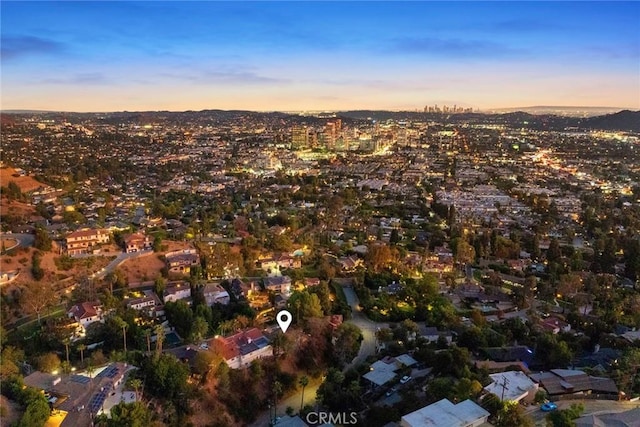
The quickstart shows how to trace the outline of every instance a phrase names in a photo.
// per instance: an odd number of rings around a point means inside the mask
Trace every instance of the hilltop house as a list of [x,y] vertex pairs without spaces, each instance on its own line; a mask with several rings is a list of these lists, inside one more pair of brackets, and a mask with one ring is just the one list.
[[200,264],[200,258],[195,249],[184,249],[186,250],[175,251],[166,253],[165,256],[167,267],[170,273],[181,273],[188,274],[191,267],[196,266]]
[[71,256],[89,253],[92,247],[101,244],[109,243],[109,231],[102,229],[81,229],[67,235],[65,249],[67,254]]
[[125,248],[125,253],[137,252],[151,249],[152,245],[151,240],[148,236],[141,233],[136,233],[128,235],[124,238]]

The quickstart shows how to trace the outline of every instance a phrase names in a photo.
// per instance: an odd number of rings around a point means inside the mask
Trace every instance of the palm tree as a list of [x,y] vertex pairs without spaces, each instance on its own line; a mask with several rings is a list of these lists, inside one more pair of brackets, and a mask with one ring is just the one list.
[[87,348],[85,344],[79,344],[78,347],[77,347],[80,352],[81,356],[81,365],[85,366],[84,365],[84,351]]
[[157,325],[154,327],[154,331],[156,335],[156,351],[159,355],[162,351],[162,344],[164,340],[165,336],[165,331],[163,326],[161,325]]
[[302,411],[304,400],[304,393],[305,387],[309,384],[309,380],[307,376],[303,376],[299,379],[299,383],[302,387],[302,393],[301,402],[300,411]]
[[277,416],[277,404],[278,394],[282,392],[282,385],[277,379],[274,383],[274,389],[273,387],[274,397],[274,420]]
[[124,351],[126,355],[127,349],[127,342],[126,331],[128,328],[128,324],[125,322],[124,321],[121,325],[123,333],[123,337]]
[[151,334],[151,329],[147,329],[146,331],[145,329],[145,333],[147,345],[147,351],[149,355],[151,352],[150,342]]
[[142,386],[142,381],[137,378],[133,378],[128,381],[129,388],[130,387],[134,390],[136,398],[136,401],[139,401],[138,395],[138,391]]
[[69,351],[70,339],[68,338],[64,338],[62,341],[63,345],[64,344],[66,352],[66,360],[67,364],[70,364],[69,359]]
[[93,387],[93,374],[95,371],[95,369],[92,364],[90,359],[89,363],[86,370],[89,375],[91,383],[91,387]]

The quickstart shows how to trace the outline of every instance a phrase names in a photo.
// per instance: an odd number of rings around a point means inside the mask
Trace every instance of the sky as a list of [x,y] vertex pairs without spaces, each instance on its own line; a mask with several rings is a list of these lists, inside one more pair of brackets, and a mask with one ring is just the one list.
[[14,2],[0,1],[1,27],[1,108],[82,111],[241,109],[267,111],[373,109],[414,110],[429,105],[454,105],[484,109],[533,106],[601,106],[640,109],[640,2],[308,2],[124,2]]

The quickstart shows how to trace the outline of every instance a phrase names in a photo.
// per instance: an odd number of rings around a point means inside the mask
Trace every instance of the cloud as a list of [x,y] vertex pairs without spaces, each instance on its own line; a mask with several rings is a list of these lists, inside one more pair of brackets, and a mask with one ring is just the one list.
[[631,43],[629,44],[622,44],[606,46],[604,45],[594,45],[586,47],[587,52],[594,57],[599,58],[604,58],[613,60],[622,59],[632,59],[636,60],[640,59],[640,45]]
[[561,27],[555,23],[528,19],[515,18],[491,23],[486,26],[486,29],[492,32],[494,31],[505,32],[514,32],[518,33],[525,32],[545,32],[547,31],[561,29]]
[[1,41],[0,56],[2,60],[9,60],[31,55],[52,54],[62,52],[64,48],[63,44],[53,40],[34,36],[2,36]]
[[235,68],[225,68],[227,69],[208,70],[204,70],[197,73],[187,73],[183,74],[169,73],[162,73],[161,76],[177,79],[185,80],[198,83],[218,83],[241,84],[261,84],[290,83],[288,79],[270,77],[261,75],[251,70]]
[[101,73],[80,73],[70,77],[62,78],[50,78],[42,80],[41,83],[47,84],[62,85],[101,85],[110,83],[108,79]]
[[521,49],[515,49],[503,44],[489,41],[479,40],[446,39],[430,37],[416,38],[405,38],[397,38],[392,41],[388,50],[398,53],[417,54],[422,54],[434,56],[453,58],[475,57],[488,58],[501,58],[515,56],[520,56],[526,52]]

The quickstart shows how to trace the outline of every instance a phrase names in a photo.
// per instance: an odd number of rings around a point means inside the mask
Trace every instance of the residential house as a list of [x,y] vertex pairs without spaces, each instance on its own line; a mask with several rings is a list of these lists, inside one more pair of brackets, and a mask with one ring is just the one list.
[[268,291],[272,291],[276,293],[280,294],[287,299],[291,294],[291,278],[287,276],[278,276],[276,277],[270,277],[264,278],[264,289]]
[[534,361],[534,351],[526,346],[505,346],[503,347],[496,347],[482,348],[480,351],[481,355],[495,362],[522,362],[528,366]]
[[229,293],[218,283],[212,282],[206,284],[203,289],[203,294],[207,305],[211,306],[212,305],[217,303],[225,305],[230,302],[230,298]]
[[318,278],[305,278],[304,280],[304,284],[306,288],[317,286],[320,284],[320,279]]
[[220,353],[229,367],[235,369],[246,367],[254,360],[272,356],[272,348],[268,340],[258,328],[252,328],[237,333],[228,337],[216,337],[210,342],[210,346],[214,346]]
[[125,252],[128,253],[137,252],[152,249],[152,243],[150,237],[144,234],[140,233],[135,233],[129,235],[124,238],[125,248]]
[[386,356],[382,359],[377,361],[372,364],[369,371],[362,377],[369,381],[370,385],[375,388],[383,385],[393,380],[396,376],[397,371],[404,367],[410,367],[416,365],[417,361],[407,354],[405,354],[395,357]]
[[344,272],[353,272],[359,267],[363,265],[363,261],[357,257],[350,256],[346,257],[342,257],[337,260],[341,267]]
[[448,344],[451,344],[453,337],[452,333],[449,331],[440,331],[435,327],[426,327],[422,333],[422,337],[426,339],[430,342],[437,342],[440,337],[445,337],[444,338]]
[[200,264],[200,258],[195,249],[184,249],[186,250],[175,251],[166,253],[165,256],[166,263],[170,273],[181,273],[188,274],[191,267],[196,266]]
[[146,290],[148,291],[144,291],[144,297],[128,299],[126,301],[127,307],[139,311],[144,311],[148,315],[152,317],[156,317],[164,315],[162,303],[157,295],[151,290]]
[[539,388],[538,384],[534,382],[524,373],[520,371],[508,371],[489,375],[493,382],[485,387],[484,390],[497,396],[504,401],[511,401],[518,402],[523,401],[528,403],[533,402],[535,395]]
[[78,324],[75,335],[82,337],[86,335],[86,328],[91,324],[95,322],[104,322],[102,306],[99,302],[84,302],[74,305],[67,313],[69,318],[73,318]]
[[545,389],[550,396],[581,394],[585,393],[602,394],[613,396],[618,395],[618,390],[614,381],[610,378],[589,376],[584,371],[569,369],[555,369],[550,371],[531,374],[529,377]]
[[572,421],[576,427],[640,427],[640,408],[635,408],[623,412],[595,413],[583,416]]
[[442,400],[405,415],[401,418],[400,427],[475,427],[486,423],[490,413],[480,406],[468,399],[462,402],[455,404],[447,399]]
[[25,385],[32,387],[44,393],[50,406],[58,416],[56,425],[63,427],[87,426],[91,424],[91,419],[97,414],[102,411],[109,415],[112,407],[121,399],[106,399],[111,395],[115,395],[120,385],[124,382],[128,371],[136,368],[117,362],[96,370],[97,373],[91,376],[85,373],[78,373],[60,376],[38,371],[32,373],[24,378]]
[[571,329],[571,325],[565,321],[557,317],[552,316],[542,320],[539,325],[544,331],[551,332],[554,334],[558,334],[560,332],[569,332]]
[[190,304],[191,294],[191,288],[189,283],[185,282],[179,282],[177,283],[169,284],[165,289],[163,293],[163,299],[164,303],[171,302],[175,302],[179,300],[189,300]]
[[67,254],[71,256],[89,253],[93,247],[102,244],[108,243],[110,234],[107,230],[101,229],[81,229],[67,235],[65,249]]

